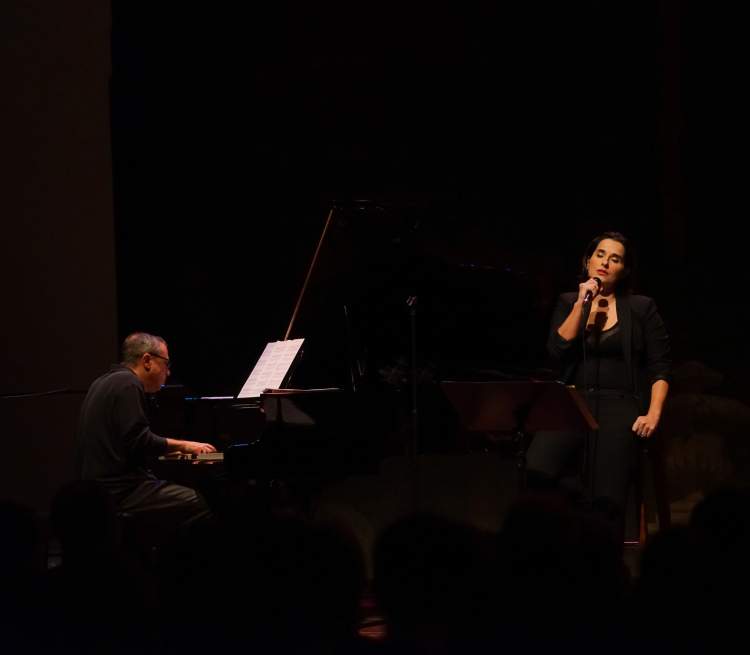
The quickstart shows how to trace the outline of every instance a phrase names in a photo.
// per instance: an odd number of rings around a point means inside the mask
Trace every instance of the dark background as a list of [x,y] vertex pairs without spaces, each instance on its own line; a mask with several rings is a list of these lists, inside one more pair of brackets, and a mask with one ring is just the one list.
[[[382,344],[375,365],[397,359],[408,347],[410,324],[404,298],[417,293],[420,358],[447,375],[468,370],[484,357],[484,367],[511,372],[544,366],[546,324],[556,293],[573,288],[583,247],[593,235],[609,228],[623,231],[639,245],[640,292],[655,296],[673,334],[676,361],[696,359],[722,371],[732,389],[740,382],[737,321],[720,318],[732,293],[723,285],[742,271],[723,233],[739,210],[729,163],[739,123],[733,116],[737,62],[730,15],[688,9],[680,3],[526,3],[280,2],[251,10],[227,3],[191,9],[113,2],[112,115],[120,332],[147,328],[167,337],[177,363],[172,379],[200,390],[236,393],[267,341],[283,338],[329,208],[337,200],[341,245],[321,255],[322,291],[308,292],[294,336],[306,336],[311,350],[328,335],[329,359],[340,357],[344,301],[353,308],[354,332],[362,342]],[[304,381],[321,386],[341,373],[327,370]],[[372,203],[359,209],[346,202],[362,197]]]
[[[146,329],[166,336],[176,363],[173,380],[210,393],[236,393],[268,341],[283,338],[332,199],[342,205],[294,330],[310,344],[293,384],[319,386],[341,379],[346,343],[377,378],[382,369],[401,372],[411,333],[404,299],[416,292],[420,364],[432,374],[522,374],[543,367],[543,336],[556,292],[572,288],[583,244],[600,229],[621,229],[639,242],[642,291],[656,298],[671,331],[677,363],[698,359],[724,376],[715,393],[749,399],[744,341],[747,243],[741,236],[747,216],[746,19],[739,7],[676,2],[472,3],[273,3],[245,8],[225,2],[188,8],[184,3],[8,0],[0,4],[2,258],[0,276],[4,282],[1,359],[0,435],[10,467],[0,482],[0,497],[18,499],[44,512],[59,485],[70,478],[76,419],[85,389],[118,355],[118,344],[129,330]],[[351,340],[342,339],[342,302],[351,310]],[[371,199],[366,210],[344,201]]]

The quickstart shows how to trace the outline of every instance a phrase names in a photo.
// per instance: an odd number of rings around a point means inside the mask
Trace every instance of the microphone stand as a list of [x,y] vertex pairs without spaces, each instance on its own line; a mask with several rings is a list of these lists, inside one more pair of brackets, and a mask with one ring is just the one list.
[[[585,435],[584,450],[584,463],[583,467],[586,510],[593,511],[594,499],[594,488],[596,448],[598,437],[598,431],[587,430]],[[583,371],[584,397],[587,405],[591,410],[592,400],[592,393],[588,385],[586,327],[591,310],[592,298],[586,296],[584,300],[584,307],[581,330],[582,363]],[[598,404],[595,415],[598,420]],[[594,398],[594,402],[598,403],[598,399]]]
[[344,314],[345,328],[346,350],[348,362],[348,370],[352,392],[357,393],[357,377],[355,373],[355,358],[352,333],[351,321],[349,307],[345,302],[343,308]]
[[409,444],[408,455],[412,477],[412,500],[414,512],[418,510],[419,504],[419,481],[418,460],[417,456],[419,439],[418,400],[417,348],[416,308],[418,300],[418,296],[408,296],[406,303],[409,308],[410,320],[411,349],[411,440]]

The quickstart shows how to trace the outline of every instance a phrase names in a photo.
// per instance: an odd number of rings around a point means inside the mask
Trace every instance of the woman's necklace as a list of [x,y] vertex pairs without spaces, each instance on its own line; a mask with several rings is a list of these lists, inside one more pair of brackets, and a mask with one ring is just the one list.
[[609,318],[609,311],[613,304],[610,304],[610,300],[614,300],[613,296],[605,297],[600,296],[597,301],[597,305],[595,309],[592,309],[589,319],[587,323],[587,328],[596,332],[600,332],[604,330]]

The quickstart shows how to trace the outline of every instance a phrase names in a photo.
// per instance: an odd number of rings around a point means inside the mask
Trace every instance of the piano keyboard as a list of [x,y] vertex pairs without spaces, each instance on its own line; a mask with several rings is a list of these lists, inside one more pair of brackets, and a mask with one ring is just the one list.
[[224,452],[214,452],[212,453],[204,453],[196,455],[191,456],[192,459],[196,459],[199,461],[223,461],[224,457]]
[[157,459],[164,461],[176,461],[205,462],[223,462],[224,458],[224,452],[214,452],[212,453],[191,454],[185,453],[174,453],[161,456]]

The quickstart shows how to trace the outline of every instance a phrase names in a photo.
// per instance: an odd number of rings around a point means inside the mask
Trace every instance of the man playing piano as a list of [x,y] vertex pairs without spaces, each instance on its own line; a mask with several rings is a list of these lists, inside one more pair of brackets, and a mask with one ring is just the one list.
[[122,361],[92,383],[82,404],[76,440],[76,472],[79,479],[99,481],[112,496],[120,513],[137,518],[139,528],[147,530],[156,541],[171,537],[179,531],[210,517],[211,513],[203,497],[191,488],[158,479],[146,466],[146,457],[178,452],[196,454],[216,452],[211,444],[163,437],[152,432],[146,412],[146,394],[160,391],[170,373],[170,362],[167,344],[161,337],[138,332],[129,335],[122,344]]

